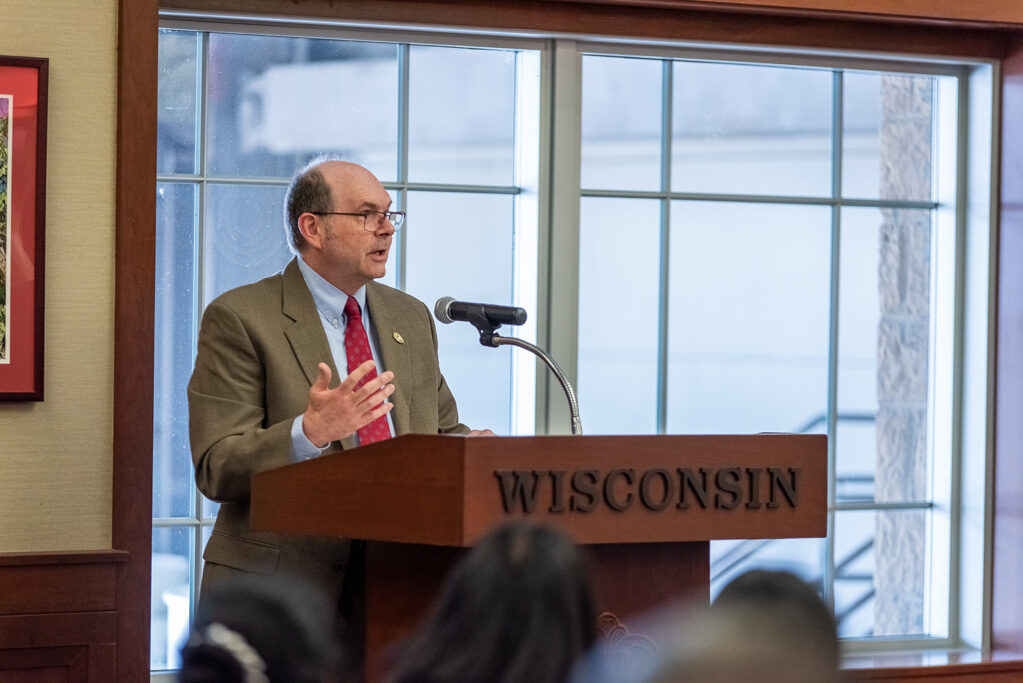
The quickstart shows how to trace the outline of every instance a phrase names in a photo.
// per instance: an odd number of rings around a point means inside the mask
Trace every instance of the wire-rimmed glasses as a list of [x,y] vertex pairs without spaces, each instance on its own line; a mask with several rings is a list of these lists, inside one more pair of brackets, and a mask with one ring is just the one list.
[[360,212],[313,211],[310,212],[316,215],[330,215],[361,216],[363,219],[363,228],[369,231],[375,232],[383,227],[385,221],[389,221],[396,231],[403,225],[407,213],[403,211],[381,211],[365,210]]

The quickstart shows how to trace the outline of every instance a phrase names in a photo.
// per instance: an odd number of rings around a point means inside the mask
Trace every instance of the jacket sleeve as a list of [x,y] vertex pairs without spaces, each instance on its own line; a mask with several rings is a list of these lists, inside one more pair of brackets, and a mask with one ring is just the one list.
[[254,473],[290,463],[291,419],[267,425],[265,398],[265,369],[241,320],[229,306],[214,301],[206,308],[200,329],[195,367],[188,386],[189,426],[191,448],[197,486],[202,493],[212,500],[230,502],[247,499],[250,493],[250,477]]

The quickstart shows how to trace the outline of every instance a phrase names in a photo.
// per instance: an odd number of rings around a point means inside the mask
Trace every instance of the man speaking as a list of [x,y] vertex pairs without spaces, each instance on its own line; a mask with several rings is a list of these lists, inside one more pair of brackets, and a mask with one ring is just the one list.
[[311,163],[293,178],[284,203],[289,245],[297,255],[280,274],[224,293],[207,306],[201,323],[195,367],[188,388],[191,449],[198,489],[221,505],[204,557],[203,588],[242,572],[295,574],[309,578],[329,594],[340,599],[352,542],[342,539],[285,536],[253,531],[249,526],[250,477],[253,473],[407,433],[492,434],[488,430],[473,432],[459,422],[455,401],[439,369],[436,330],[426,305],[411,296],[373,281],[383,276],[393,236],[404,220],[403,212],[391,211],[391,199],[382,184],[365,168],[342,160]]

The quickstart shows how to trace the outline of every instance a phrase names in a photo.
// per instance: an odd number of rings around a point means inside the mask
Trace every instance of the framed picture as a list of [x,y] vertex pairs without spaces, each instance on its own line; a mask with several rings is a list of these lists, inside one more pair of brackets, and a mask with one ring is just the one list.
[[43,331],[45,182],[48,59],[0,56],[0,401],[41,401],[43,397]]

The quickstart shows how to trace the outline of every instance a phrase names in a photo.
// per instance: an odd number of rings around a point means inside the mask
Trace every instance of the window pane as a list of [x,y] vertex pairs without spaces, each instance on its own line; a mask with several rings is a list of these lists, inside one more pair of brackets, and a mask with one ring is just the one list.
[[659,190],[661,185],[662,60],[592,56],[583,56],[581,139],[581,187],[598,188],[625,190]]
[[508,51],[422,46],[412,46],[410,50],[409,117],[409,179],[414,182],[509,185],[513,183],[515,92],[515,52]]
[[[408,198],[410,221],[405,237],[407,241],[406,291],[425,302],[432,311],[435,301],[442,296],[451,296],[459,300],[512,305],[513,264],[512,259],[513,219],[513,200],[511,196],[456,193],[410,192]],[[449,325],[437,324],[442,372],[458,403],[460,420],[474,428],[491,428],[502,435],[510,431],[511,349],[507,347],[496,349],[480,346],[478,334],[470,324],[460,322]],[[466,224],[462,216],[485,217]]]
[[157,172],[165,174],[176,173],[193,174],[197,171],[196,144],[196,133],[198,121],[197,93],[200,33],[171,30],[160,30],[159,37]]
[[295,169],[316,154],[330,152],[364,165],[384,181],[396,179],[398,85],[397,80],[397,49],[395,44],[214,33],[209,37],[208,115],[209,139],[207,148],[209,172],[217,175],[290,177]]
[[201,515],[206,518],[216,517],[219,510],[219,503],[212,501],[201,494],[198,494],[201,496],[202,510]]
[[[659,269],[660,202],[655,200],[583,198],[580,209],[580,252],[578,386],[581,418],[586,434],[656,433],[658,363]],[[623,258],[627,258],[629,272],[623,273]]]
[[838,511],[835,516],[835,610],[841,637],[870,636],[928,636],[923,627],[927,557],[927,510],[869,511]]
[[[201,547],[204,553],[206,547],[210,539],[213,528],[213,524],[209,524],[200,526],[201,532]],[[195,579],[195,591],[198,591],[203,575],[205,564],[205,560],[200,552],[199,565]]]
[[675,433],[740,433],[766,431],[823,431],[827,394],[830,246],[829,209],[820,207],[692,202],[672,203],[671,232],[668,406],[668,431]]
[[157,185],[155,306],[153,509],[153,517],[178,517],[192,515],[193,470],[190,456],[186,387],[192,369],[195,340],[191,331],[195,329],[194,310],[194,235],[197,209],[196,186],[191,184],[163,183]]
[[822,578],[823,539],[807,538],[803,539],[759,539],[710,541],[710,553],[711,595],[716,596],[731,580],[748,571],[756,569],[791,572],[820,589]]
[[842,212],[839,320],[838,429],[836,443],[838,500],[873,499],[889,502],[926,500],[928,479],[928,397],[930,314],[931,218],[930,211],[848,208]]
[[843,209],[840,249],[839,322],[836,445],[837,471],[836,492],[838,501],[873,500],[876,461],[877,363],[878,330],[880,315],[878,273],[880,253],[880,209]]
[[186,634],[190,617],[190,594],[189,583],[190,569],[193,556],[193,529],[189,527],[154,528],[152,539],[151,626],[150,639],[151,669],[176,668],[180,666],[179,651],[183,638]]
[[846,72],[843,77],[843,195],[850,197],[913,200],[929,200],[932,195],[933,129],[934,80],[933,76]]
[[831,193],[831,147],[832,75],[830,71],[792,68],[680,61],[674,64],[673,111],[672,188],[676,191],[751,194],[774,194],[822,197]]
[[286,188],[282,186],[255,186],[210,184],[206,190],[204,238],[203,248],[203,306],[226,290],[264,278],[283,269],[292,256],[287,246],[282,206]]

